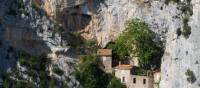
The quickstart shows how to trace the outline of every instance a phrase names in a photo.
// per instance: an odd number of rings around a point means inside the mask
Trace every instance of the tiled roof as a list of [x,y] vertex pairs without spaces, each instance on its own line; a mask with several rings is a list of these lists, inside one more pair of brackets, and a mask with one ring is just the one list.
[[119,66],[115,67],[116,69],[123,70],[129,70],[133,68],[133,66],[131,65],[117,65]]
[[97,55],[102,56],[112,56],[112,49],[100,49],[97,51]]

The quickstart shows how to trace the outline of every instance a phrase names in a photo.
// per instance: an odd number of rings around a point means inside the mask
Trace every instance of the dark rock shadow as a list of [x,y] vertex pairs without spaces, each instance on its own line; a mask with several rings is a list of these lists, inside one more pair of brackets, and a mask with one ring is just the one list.
[[161,39],[158,34],[152,31],[152,32],[155,36],[154,42],[157,44],[158,48],[159,51],[157,55],[153,56],[154,58],[153,57],[151,61],[150,62],[150,66],[148,66],[152,68],[150,69],[156,70],[160,70],[161,65],[162,61],[161,63],[162,59],[162,56],[163,58],[165,48],[164,41],[161,41]]
[[[15,0],[11,0],[8,2],[4,2],[0,3],[2,7],[7,5],[4,12],[2,11],[0,15],[0,38],[0,58],[1,62],[0,66],[0,70],[10,70],[16,67],[17,59],[19,55],[20,52],[25,52],[32,55],[36,55],[44,53],[51,53],[51,52],[50,48],[42,38],[38,36],[36,31],[39,29],[34,29],[30,23],[31,22],[33,18],[28,20],[24,20],[20,18],[20,9],[15,7],[18,7],[18,2],[15,1]],[[29,13],[25,13],[25,15],[30,15]],[[41,10],[43,13],[45,12]]]

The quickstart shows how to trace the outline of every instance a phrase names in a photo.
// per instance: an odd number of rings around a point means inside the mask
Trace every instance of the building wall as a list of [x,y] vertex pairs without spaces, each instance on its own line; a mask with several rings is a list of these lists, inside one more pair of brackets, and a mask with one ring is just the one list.
[[[132,75],[131,78],[130,82],[129,80],[129,85],[126,86],[129,88],[153,88],[154,85],[153,80],[153,76],[152,78],[147,76],[144,76]],[[134,84],[133,80],[135,77],[136,81]],[[144,82],[145,80],[145,84]]]
[[[122,81],[120,82],[123,83],[127,85],[128,85],[128,84],[130,81],[131,75],[130,74],[130,70],[123,70],[115,69],[115,76]],[[124,80],[123,82],[123,78],[124,76]]]
[[111,73],[112,71],[112,57],[109,57],[104,56],[100,57],[101,62],[105,71]]
[[161,76],[160,72],[156,72],[155,74],[154,72],[154,83],[159,83],[160,81]]
[[[124,83],[127,87],[128,88],[154,88],[154,81],[153,77],[145,76],[131,75],[130,70],[123,70],[115,69],[115,76],[119,79],[120,79],[122,83]],[[135,84],[134,82],[134,77],[136,80]],[[144,85],[143,81],[146,80],[146,81]],[[124,76],[125,80],[123,82],[123,78]]]

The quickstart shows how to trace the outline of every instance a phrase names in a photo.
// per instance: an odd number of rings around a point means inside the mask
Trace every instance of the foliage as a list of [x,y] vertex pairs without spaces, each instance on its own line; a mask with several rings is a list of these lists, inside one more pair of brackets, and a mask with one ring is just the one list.
[[183,35],[186,39],[189,38],[189,37],[191,33],[191,28],[188,24],[189,20],[189,16],[193,14],[192,10],[190,6],[186,4],[184,4],[181,9],[182,11],[185,15],[183,19],[183,25],[184,23],[183,28],[182,35],[183,33]]
[[165,4],[167,4],[167,6],[170,2],[179,3],[182,1],[180,0],[165,0]]
[[179,0],[165,0],[166,5],[167,4],[171,1],[175,2],[179,5],[181,12],[182,10],[183,16],[183,25],[184,23],[183,27],[183,31],[182,32],[179,30],[177,30],[178,37],[181,33],[187,40],[187,37],[188,39],[191,33],[191,28],[188,24],[189,20],[189,17],[193,15],[193,9],[192,11],[193,6],[192,8],[191,0],[185,0],[182,2]]
[[[47,73],[46,69],[50,63],[50,59],[48,58],[47,58],[46,54],[34,55],[30,55],[25,53],[21,53],[18,60],[19,60],[20,65],[27,68],[28,70],[29,71],[25,71],[26,74],[34,80],[32,81],[34,81],[39,84],[39,86],[43,88],[44,87],[47,85],[48,85],[49,81],[48,83],[49,79],[48,81],[48,71]],[[39,79],[41,80],[38,80]]]
[[82,44],[83,45],[84,44],[83,39],[80,34],[81,33],[74,32],[69,34],[69,39],[68,40],[69,46],[73,47],[74,48],[80,48]]
[[71,48],[79,49],[83,49],[84,47],[84,52],[88,54],[95,54],[97,50],[97,46],[98,47],[95,40],[92,39],[88,40],[84,39],[79,32],[72,32],[69,37],[70,37],[68,43],[69,41],[69,46],[73,47]]
[[[18,62],[22,67],[28,69],[24,71],[22,71],[17,68],[10,73],[5,72],[1,72],[1,74],[0,75],[3,80],[3,88],[53,88],[57,85],[55,81],[56,80],[52,78],[54,77],[47,76],[49,75],[47,69],[48,66],[50,62],[49,58],[47,58],[46,54],[32,55],[26,54],[28,53],[21,52],[19,56]],[[25,79],[27,78],[23,78],[23,75],[27,74],[29,78],[30,76],[31,80],[32,81]]]
[[92,40],[85,40],[84,42],[84,46],[88,53],[91,54],[95,54],[97,51],[97,47],[99,46],[96,45],[96,41]]
[[24,12],[25,6],[23,2],[23,0],[17,0],[18,7],[20,15],[21,13],[22,15],[25,11]]
[[196,77],[194,73],[192,73],[194,72],[189,69],[187,69],[187,71],[185,73],[187,77],[187,81],[191,83],[194,83],[196,81]]
[[58,25],[56,25],[54,31],[55,32],[61,34],[64,32],[64,28],[62,26]]
[[23,81],[17,80],[19,81],[15,80],[14,80],[10,78],[11,74],[12,73],[5,72],[1,72],[0,77],[1,77],[3,82],[2,85],[3,88],[34,88],[34,87],[33,83],[25,81]]
[[184,25],[183,28],[184,29],[182,33],[183,35],[186,39],[189,38],[189,37],[191,33],[191,27],[187,25]]
[[136,75],[146,75],[146,70],[140,67],[135,67],[133,71],[135,72],[133,72],[135,76]]
[[181,34],[182,33],[180,28],[178,28],[176,32],[177,36],[180,36]]
[[64,71],[60,69],[57,65],[54,65],[53,70],[53,72],[61,76],[64,74]]
[[31,2],[32,8],[37,9],[39,9],[41,6],[41,2],[38,0],[32,0],[32,4]]
[[127,59],[134,57],[138,57],[139,59],[140,65],[144,67],[147,65],[149,65],[151,60],[157,56],[159,55],[159,51],[162,49],[153,41],[154,37],[155,37],[153,32],[149,30],[148,26],[145,23],[138,20],[133,20],[129,21],[127,26],[126,29],[113,44],[109,44],[108,47],[113,49],[114,56],[115,55],[121,60]]
[[[85,55],[87,56],[81,56],[80,58],[80,62],[78,67],[75,72],[75,75],[76,77],[79,81],[83,88],[107,88],[108,84],[110,87],[108,88],[113,88],[114,85],[120,85],[120,86],[116,88],[125,88],[123,87],[119,87],[122,85],[119,81],[115,81],[113,78],[115,77],[108,74],[107,74],[99,68],[98,63],[96,59],[96,56],[91,56]],[[113,82],[110,80],[113,79]],[[112,84],[109,84],[110,83]]]
[[37,71],[43,70],[43,72],[46,68],[47,64],[51,63],[50,62],[50,59],[48,58],[47,57],[45,54],[37,55],[30,55],[23,53],[21,53],[19,59],[19,63],[23,66],[25,66],[34,70],[39,70]]
[[116,78],[114,77],[113,76],[110,82],[107,87],[108,88],[126,88],[126,86],[121,84],[120,82],[121,81]]

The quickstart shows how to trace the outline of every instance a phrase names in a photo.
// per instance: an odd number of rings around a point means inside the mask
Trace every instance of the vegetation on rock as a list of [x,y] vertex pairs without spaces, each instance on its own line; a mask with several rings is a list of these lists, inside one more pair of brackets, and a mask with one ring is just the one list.
[[187,71],[185,73],[187,77],[187,81],[191,83],[194,83],[196,81],[196,77],[194,73],[192,73],[194,72],[189,69],[187,69]]
[[18,8],[20,14],[22,14],[26,11],[24,10],[25,8],[25,4],[24,6],[23,0],[17,0]]
[[98,63],[96,59],[96,56],[88,55],[84,55],[86,56],[81,56],[80,58],[80,62],[77,69],[76,68],[75,75],[77,79],[78,79],[81,84],[83,88],[125,88],[125,86],[121,84],[119,80],[114,77],[113,75],[105,73],[105,72],[100,69]]
[[180,8],[181,12],[182,10],[183,18],[183,28],[182,32],[179,28],[179,30],[177,30],[177,34],[179,37],[181,33],[186,39],[189,38],[189,37],[191,33],[191,28],[188,24],[189,20],[189,17],[193,15],[193,11],[192,8],[193,8],[191,4],[191,0],[185,0],[182,2],[179,0],[165,0],[165,2],[168,6],[168,3],[172,1],[177,3]]
[[60,76],[62,76],[64,73],[64,71],[60,69],[57,65],[54,65],[53,68],[53,72],[59,75]]
[[150,67],[151,61],[159,55],[160,55],[161,47],[160,48],[159,44],[156,43],[152,40],[155,38],[155,34],[151,31],[149,29],[147,24],[138,20],[133,20],[129,21],[125,31],[116,39],[114,43],[108,45],[109,48],[113,49],[114,56],[117,56],[114,58],[117,58],[121,60],[127,59],[131,59],[135,57],[137,57],[139,58],[139,62],[142,67],[146,68]]
[[180,0],[165,0],[165,4],[167,4],[167,6],[170,2],[179,3],[182,1]]
[[[2,77],[3,83],[3,88],[56,88],[54,87],[58,85],[58,83],[56,83],[56,79],[53,77],[49,76],[48,67],[51,61],[50,60],[46,55],[47,54],[34,55],[30,55],[26,53],[20,53],[18,61],[19,62],[19,66],[15,66],[18,67],[13,71],[9,73],[7,72],[1,72],[0,76]],[[60,73],[59,74],[63,73],[59,70],[57,70],[55,71]],[[64,85],[64,82],[61,83]],[[22,70],[23,69],[25,70]]]
[[182,32],[181,33],[181,28],[178,28],[176,31],[177,36],[180,36]]

